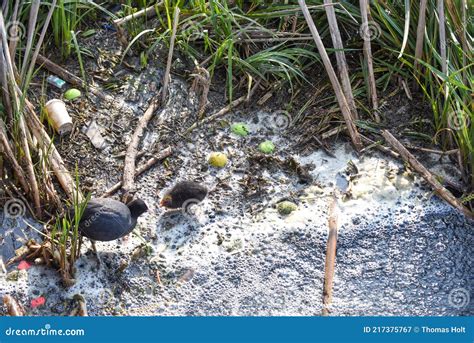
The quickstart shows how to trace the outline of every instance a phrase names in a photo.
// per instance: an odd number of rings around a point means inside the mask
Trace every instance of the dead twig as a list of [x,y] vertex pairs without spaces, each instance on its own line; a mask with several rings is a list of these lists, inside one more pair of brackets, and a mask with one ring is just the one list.
[[[170,155],[171,155],[172,151],[171,147],[168,147],[164,149],[158,154],[149,159],[146,163],[136,169],[134,176],[136,178],[150,168],[159,161],[162,160]],[[124,182],[120,181],[113,186],[108,189],[102,196],[103,197],[109,197],[119,190],[122,186]]]
[[[360,6],[362,22],[361,29],[364,42],[364,54],[367,65],[368,70],[369,84],[369,90],[370,96],[372,101],[373,109],[378,110],[378,103],[376,85],[373,67],[371,44],[370,30],[369,26],[370,24],[368,20],[369,5],[368,0],[360,0]],[[380,118],[377,111],[374,111],[375,120],[379,123],[380,122]]]
[[[136,128],[133,134],[132,139],[127,149],[127,150],[124,162],[123,183],[124,194],[123,195],[124,202],[128,202],[126,200],[129,196],[134,186],[134,180],[136,157],[138,152],[138,148],[141,137],[143,134],[146,127],[153,116],[154,112],[158,109],[160,101],[157,96],[155,99],[152,99],[151,103],[143,115],[140,119]],[[161,111],[165,111],[164,109]]]
[[199,95],[199,102],[198,117],[201,121],[208,103],[208,93],[211,85],[210,74],[206,69],[200,66],[195,62],[196,66],[195,71],[191,76],[195,78],[194,79],[192,84],[191,89],[196,95]]
[[175,42],[177,28],[179,21],[180,9],[176,5],[174,15],[172,31],[168,56],[166,70],[164,76],[162,95],[162,103],[165,103],[168,96],[168,87],[170,78],[170,74]]
[[416,43],[414,64],[415,74],[417,74],[419,61],[422,56],[425,27],[426,15],[427,0],[420,0],[420,7],[417,28]]
[[156,10],[155,8],[163,5],[163,1],[160,1],[160,2],[136,12],[126,16],[125,17],[116,19],[113,21],[114,25],[119,26],[133,19],[137,19],[144,16],[148,18],[152,17],[152,16],[156,15]]
[[414,156],[387,130],[383,130],[382,135],[385,139],[394,149],[398,151],[405,162],[409,163],[413,169],[420,173],[423,178],[432,186],[434,190],[438,195],[452,206],[459,210],[467,217],[474,220],[474,213],[464,206],[457,198],[453,196],[451,192],[444,187]]
[[358,151],[362,148],[362,144],[360,136],[354,123],[350,109],[334,70],[318,31],[316,27],[306,4],[304,0],[297,0],[300,6],[312,34],[322,60],[329,77],[337,98],[341,112],[342,112],[349,134],[355,149]]
[[10,295],[9,296],[8,294],[3,296],[3,302],[4,304],[7,308],[7,313],[11,316],[23,316],[25,315],[25,311],[23,307]]
[[331,199],[329,207],[328,230],[329,228],[328,234],[326,254],[325,261],[325,268],[323,288],[323,304],[322,315],[327,316],[329,313],[329,307],[332,301],[332,291],[335,267],[336,257],[337,236],[338,224],[337,201],[337,197],[335,192]]
[[324,4],[329,5],[325,7],[326,15],[327,16],[332,40],[335,52],[339,74],[341,79],[341,83],[346,99],[351,111],[354,120],[358,120],[358,115],[351,86],[348,70],[349,69],[347,63],[345,56],[344,49],[336,17],[335,12],[334,6],[332,6],[332,0],[324,0]]

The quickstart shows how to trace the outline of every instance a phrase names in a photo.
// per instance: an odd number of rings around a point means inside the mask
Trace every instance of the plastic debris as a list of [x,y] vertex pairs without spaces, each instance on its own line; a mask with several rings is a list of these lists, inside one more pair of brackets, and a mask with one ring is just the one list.
[[93,120],[92,120],[87,128],[84,130],[86,135],[90,140],[94,147],[98,149],[103,149],[106,147],[106,143],[104,138],[100,132],[100,126]]
[[51,124],[60,135],[63,135],[71,132],[73,127],[72,120],[67,110],[66,106],[64,102],[58,99],[52,99],[45,104],[45,108],[48,114],[48,117]]
[[41,296],[36,298],[35,298],[31,300],[31,307],[33,308],[37,308],[35,307],[41,306],[45,304],[46,300],[43,296]]
[[55,87],[59,89],[63,89],[66,84],[66,82],[58,77],[54,75],[51,75],[47,77],[47,82]]
[[19,269],[17,270],[26,270],[30,268],[31,266],[31,264],[24,260],[21,260],[17,268]]

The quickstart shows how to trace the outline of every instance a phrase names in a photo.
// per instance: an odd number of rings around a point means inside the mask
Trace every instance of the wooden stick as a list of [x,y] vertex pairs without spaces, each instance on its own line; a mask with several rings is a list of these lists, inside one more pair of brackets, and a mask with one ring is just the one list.
[[[158,109],[159,105],[159,100],[156,98],[152,100],[150,105],[140,119],[136,128],[133,134],[132,139],[127,149],[125,158],[124,162],[123,183],[123,187],[124,191],[123,198],[124,202],[126,202],[134,186],[134,180],[136,157],[138,152],[138,148],[141,137],[144,132],[146,127],[153,116],[154,112]],[[164,112],[165,108],[161,111]]]
[[168,87],[170,78],[170,74],[175,42],[177,28],[179,21],[180,9],[176,5],[174,15],[172,31],[168,56],[166,69],[164,77],[162,95],[162,104],[165,104],[166,100],[168,96]]
[[7,313],[11,316],[24,316],[25,312],[25,311],[21,305],[11,296],[7,294],[3,296],[3,302],[7,309]]
[[158,7],[163,5],[163,1],[160,1],[160,2],[136,12],[126,16],[127,17],[120,18],[113,21],[114,25],[119,26],[133,19],[137,19],[145,15],[148,19],[149,18],[153,16],[157,14],[156,13],[155,7]]
[[337,235],[338,224],[337,205],[337,200],[336,193],[334,193],[329,206],[329,210],[328,227],[329,229],[328,234],[326,254],[325,261],[325,268],[323,288],[323,304],[322,315],[327,316],[329,313],[329,306],[332,301],[332,291],[335,268],[336,257]]
[[339,74],[342,82],[341,83],[346,99],[352,114],[354,120],[358,120],[358,115],[350,82],[347,63],[343,49],[343,45],[342,40],[338,26],[334,8],[332,5],[332,0],[324,0],[324,2],[327,6],[325,8],[330,30],[331,37],[335,51]]
[[253,94],[256,90],[259,84],[259,82],[257,82],[254,86],[249,92],[248,94],[242,96],[235,100],[234,100],[229,104],[217,112],[208,117],[207,117],[200,121],[195,123],[189,127],[186,131],[186,134],[188,134],[195,129],[198,125],[202,125],[209,122],[214,120],[217,118],[222,116],[230,111],[234,108],[240,105],[248,100]]
[[[369,80],[369,91],[372,101],[373,109],[378,109],[378,103],[376,85],[373,66],[370,37],[363,37],[364,43],[364,53],[365,59],[367,63]],[[362,21],[362,26],[360,27],[365,27],[368,32],[369,29],[368,15],[369,9],[369,5],[367,0],[360,0],[360,6]],[[377,111],[375,111],[374,114],[376,122],[380,122],[380,118]]]
[[0,117],[0,144],[2,147],[2,154],[4,153],[21,185],[26,194],[30,192],[30,188],[26,180],[26,178],[21,167],[16,159],[13,151],[8,140],[7,134],[5,129],[5,125],[2,119]]
[[446,34],[444,6],[444,0],[438,0],[437,8],[439,21],[439,34],[440,50],[442,70],[443,74],[447,75],[447,67],[446,44]]
[[303,12],[304,16],[312,34],[325,67],[336,95],[340,108],[345,120],[349,134],[355,149],[358,151],[362,148],[362,145],[360,137],[356,127],[353,121],[351,112],[341,87],[335,73],[325,48],[306,4],[304,0],[297,0]]
[[2,12],[0,12],[0,34],[2,37],[2,41],[0,45],[0,53],[3,53],[6,63],[6,71],[9,87],[10,85],[10,95],[13,100],[14,110],[19,114],[18,121],[18,125],[20,133],[19,138],[20,144],[23,151],[23,159],[26,165],[26,175],[30,184],[31,197],[35,207],[35,213],[39,218],[41,215],[41,203],[37,180],[32,160],[29,143],[27,138],[29,133],[25,124],[25,120],[22,114],[22,108],[16,87],[17,86],[15,74],[13,67],[14,62],[11,58],[6,37],[6,31]]
[[393,148],[399,152],[404,161],[410,164],[414,170],[421,174],[421,175],[433,188],[436,193],[447,202],[452,206],[459,210],[467,217],[474,220],[474,213],[464,206],[457,198],[453,196],[451,192],[444,187],[400,142],[387,130],[383,130],[382,135],[385,139]]
[[414,63],[415,75],[417,74],[419,61],[418,63],[418,61],[422,56],[423,46],[425,27],[426,10],[427,4],[427,0],[421,0],[420,2],[420,6],[418,22],[417,27],[416,46],[415,51],[415,59]]
[[[171,155],[172,151],[171,147],[166,147],[168,148],[163,149],[160,153],[152,157],[144,164],[138,168],[136,170],[134,176],[135,178],[139,176],[159,161],[162,160],[170,155]],[[109,197],[119,190],[122,186],[124,182],[120,181],[105,191],[102,197]]]

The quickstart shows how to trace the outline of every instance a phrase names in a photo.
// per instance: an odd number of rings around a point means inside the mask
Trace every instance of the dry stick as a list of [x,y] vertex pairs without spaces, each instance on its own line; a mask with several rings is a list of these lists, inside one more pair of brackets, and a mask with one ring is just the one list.
[[136,160],[136,156],[138,152],[138,146],[142,135],[146,127],[153,116],[154,112],[158,109],[159,105],[159,100],[156,98],[152,99],[151,103],[143,115],[140,119],[136,128],[133,134],[132,139],[127,149],[125,158],[124,162],[123,181],[123,188],[124,190],[123,199],[126,203],[134,184],[135,164]]
[[[362,33],[363,38],[364,42],[364,54],[368,69],[369,85],[369,90],[372,101],[373,109],[378,109],[378,103],[376,87],[375,78],[373,69],[373,65],[371,47],[370,37],[366,37],[365,35],[369,34],[369,28],[368,17],[369,5],[367,0],[360,0],[360,6],[362,21],[362,25],[361,27],[365,28]],[[376,122],[380,122],[380,118],[377,111],[375,111],[374,114]]]
[[[171,155],[172,151],[171,147],[166,147],[168,148],[163,149],[160,153],[152,157],[146,162],[141,166],[136,169],[134,176],[135,178],[139,176],[161,160],[162,160]],[[122,181],[120,181],[105,191],[102,197],[109,197],[119,190],[122,186]]]
[[[39,54],[37,57],[36,62],[38,64],[72,84],[80,87],[85,88],[84,81],[78,77],[69,72],[45,57]],[[97,88],[91,85],[87,85],[88,90],[95,95],[107,101],[113,102],[114,98],[104,93]]]
[[443,75],[447,75],[447,68],[446,45],[446,36],[445,21],[444,4],[444,0],[438,0],[437,8],[439,21],[439,28],[440,50],[442,68]]
[[329,229],[328,234],[326,254],[325,261],[325,268],[323,288],[323,304],[322,315],[329,315],[329,306],[332,300],[332,291],[334,274],[336,257],[337,235],[338,220],[337,211],[337,198],[335,192],[329,206],[329,210],[328,227]]
[[161,1],[151,6],[131,14],[125,17],[117,19],[113,21],[114,25],[119,26],[133,19],[136,19],[145,16],[148,18],[153,16],[157,14],[156,13],[155,6],[161,6],[163,5],[163,1]]
[[37,59],[45,36],[52,16],[55,8],[56,8],[56,4],[57,0],[53,0],[51,3],[47,16],[43,24],[43,27],[39,38],[36,44],[36,48],[33,54],[27,71],[26,78],[22,77],[23,81],[30,80],[33,74],[34,69],[35,65]]
[[5,128],[5,125],[2,119],[0,117],[0,144],[2,145],[3,149],[2,153],[4,153],[7,159],[10,163],[25,193],[30,193],[30,188],[26,180],[26,178],[21,167],[16,159],[13,151],[8,140]]
[[[15,1],[15,5],[12,17],[10,17],[10,22],[15,23],[17,23],[18,10],[22,5],[20,7],[20,3],[22,3],[22,1]],[[13,39],[11,41],[10,39],[9,47],[10,55],[14,55],[19,39]],[[16,34],[18,37],[18,34],[22,35],[21,34],[21,32],[19,33],[17,30]],[[18,30],[20,28],[17,27],[16,29]]]
[[54,144],[52,142],[49,136],[35,113],[33,105],[25,98],[26,108],[28,111],[28,115],[26,115],[26,119],[33,134],[38,141],[39,144],[42,144],[44,150],[49,152],[49,161],[56,177],[64,190],[72,201],[74,200],[76,194],[81,203],[83,200],[83,196],[79,189],[76,189],[76,183],[66,168],[62,159]]
[[21,305],[11,296],[7,294],[3,296],[3,303],[6,307],[7,309],[7,313],[11,316],[24,316],[25,312],[25,311]]
[[[463,61],[462,65],[465,66],[467,65],[467,56],[471,56],[472,52],[472,50],[473,49],[469,48],[469,45],[467,41],[467,29],[462,31],[460,35],[463,49]],[[467,5],[466,0],[462,0],[462,26],[466,28],[467,28],[467,15],[466,11]],[[465,85],[468,85],[468,75],[467,77],[468,70],[464,70],[463,73],[463,81]],[[468,18],[471,20],[474,18],[472,16]]]
[[13,97],[15,110],[18,114],[18,125],[20,132],[20,137],[19,138],[25,162],[26,162],[26,172],[30,186],[31,195],[35,208],[35,213],[39,218],[41,215],[41,203],[39,190],[30,150],[27,138],[28,136],[27,128],[25,124],[25,121],[20,104],[20,99],[15,87],[17,86],[13,67],[13,63],[10,55],[6,38],[6,31],[4,23],[4,19],[2,14],[0,11],[0,35],[2,35],[2,42],[0,46],[0,53],[4,54],[6,65],[7,77],[10,87],[10,95]]
[[188,128],[185,133],[187,134],[194,130],[198,125],[201,125],[209,122],[214,120],[219,117],[222,116],[230,111],[234,108],[247,101],[253,94],[256,90],[259,85],[259,82],[257,82],[248,94],[242,96],[235,100],[234,100],[229,104],[217,112],[208,117],[207,117],[200,121],[195,123]]
[[425,27],[426,15],[427,0],[421,0],[420,3],[420,8],[418,21],[417,28],[416,47],[415,50],[415,59],[414,63],[415,75],[417,74],[418,68],[418,61],[422,56]]
[[334,48],[336,51],[335,53],[340,77],[343,90],[354,120],[358,120],[358,115],[355,103],[348,72],[348,66],[343,49],[343,45],[336,17],[334,7],[330,5],[332,5],[332,0],[324,0],[324,3],[328,5],[325,8],[330,30],[330,32]]
[[385,139],[393,148],[399,152],[404,161],[410,164],[414,170],[421,174],[421,175],[434,189],[437,194],[452,206],[456,208],[460,211],[467,217],[474,220],[474,213],[464,206],[457,198],[453,196],[451,192],[444,187],[400,142],[387,130],[383,130],[382,135]]
[[174,49],[175,40],[176,36],[177,28],[179,20],[180,11],[179,7],[176,7],[175,10],[173,22],[172,33],[170,43],[169,52],[168,56],[166,69],[164,77],[163,85],[162,100],[162,104],[165,104],[166,100],[168,96],[168,87],[170,78],[170,74],[172,61]]
[[[23,56],[23,63],[20,74],[20,79],[23,80],[25,75],[28,61],[33,44],[33,39],[35,35],[36,22],[38,17],[39,7],[41,2],[38,0],[33,0],[29,12],[28,32],[27,35],[27,42],[25,50],[25,56]],[[44,24],[48,27],[48,22]]]
[[381,151],[390,155],[395,158],[399,158],[400,156],[401,155],[397,153],[389,148],[386,147],[382,145],[382,143],[377,141],[377,142],[363,135],[361,135],[362,139],[370,144],[372,144],[361,150],[362,153],[372,147],[374,147]]
[[346,123],[350,137],[355,148],[358,152],[362,147],[362,145],[360,137],[356,127],[353,121],[351,112],[343,92],[330,61],[330,60],[324,46],[307,6],[304,0],[298,0],[300,6],[310,29],[327,72],[336,95],[338,102]]

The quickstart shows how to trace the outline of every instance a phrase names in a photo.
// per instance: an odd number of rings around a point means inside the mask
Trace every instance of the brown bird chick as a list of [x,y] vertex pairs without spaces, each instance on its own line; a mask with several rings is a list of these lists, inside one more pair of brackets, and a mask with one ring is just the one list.
[[165,207],[171,209],[177,209],[187,205],[188,204],[195,204],[201,202],[206,196],[208,192],[206,187],[195,182],[189,181],[183,181],[179,182],[166,193],[160,202],[160,206]]

